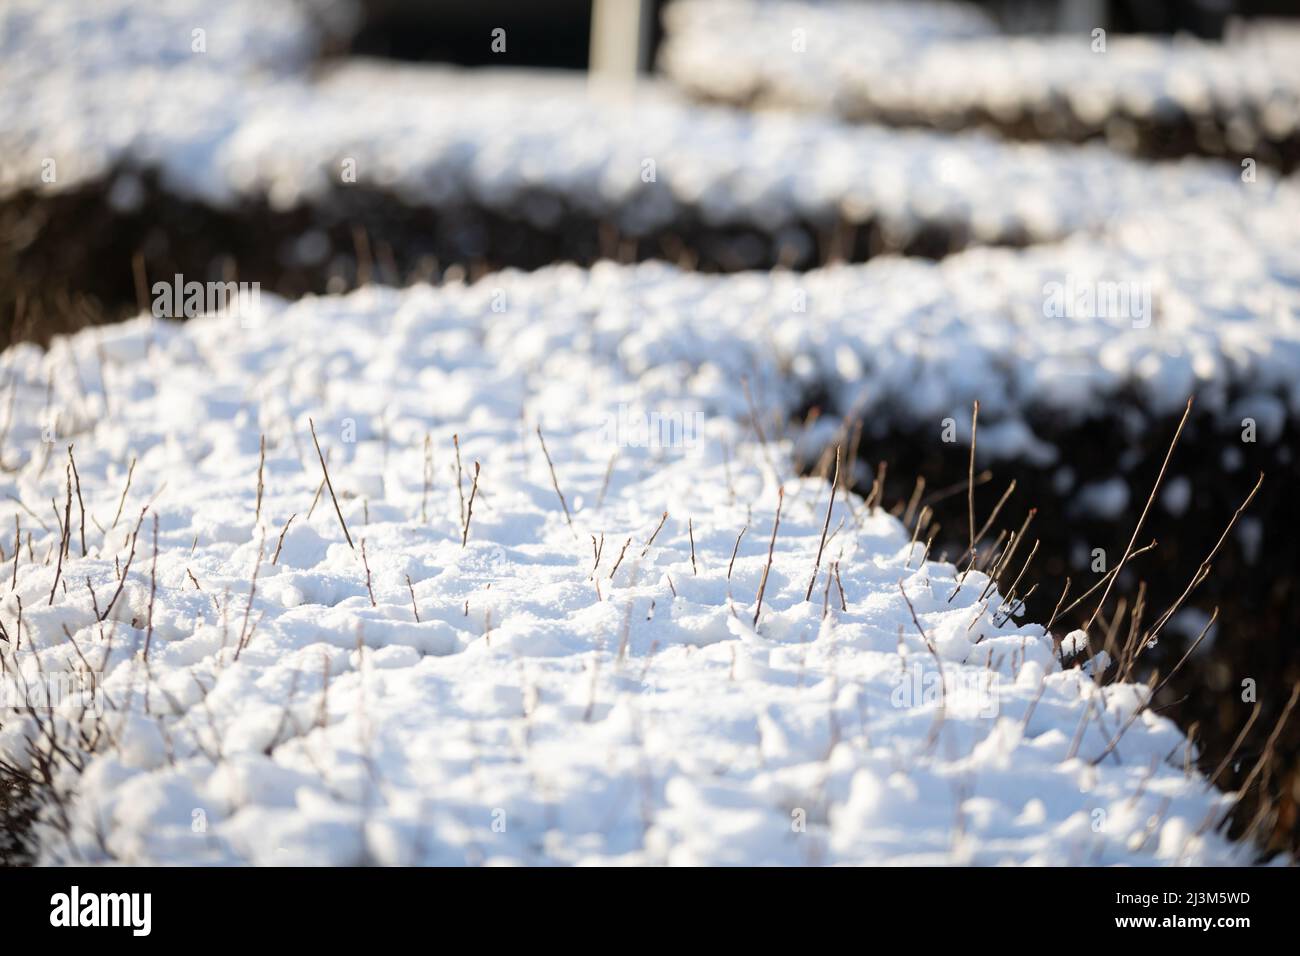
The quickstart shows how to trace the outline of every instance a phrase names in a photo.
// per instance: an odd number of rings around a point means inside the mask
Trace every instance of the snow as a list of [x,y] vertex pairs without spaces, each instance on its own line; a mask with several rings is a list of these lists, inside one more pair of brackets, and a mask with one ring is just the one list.
[[9,0],[0,11],[0,44],[6,73],[49,86],[54,72],[66,82],[87,84],[113,77],[129,64],[167,69],[192,66],[214,72],[264,70],[296,72],[305,68],[331,34],[341,34],[354,24],[357,11],[352,3],[331,0],[228,0],[216,5],[207,0],[171,0],[163,5],[143,3],[138,0],[96,0],[91,4],[56,0]]
[[1059,651],[1063,658],[1072,658],[1084,653],[1089,649],[1089,643],[1087,633],[1082,630],[1073,630],[1062,640]]
[[872,72],[888,78],[932,44],[997,36],[997,26],[981,8],[968,4],[938,2],[786,3],[739,0],[675,0],[663,9],[664,41],[659,52],[658,67],[687,89],[723,100],[742,103],[777,96],[781,102],[825,106],[834,102],[848,75]]
[[355,24],[355,5],[324,0],[233,0],[214,5],[210,0],[171,0],[163,5],[130,0],[98,0],[89,4],[66,0],[16,0],[0,5],[0,151],[0,196],[25,187],[64,189],[96,180],[129,153],[143,166],[165,161],[174,171],[204,164],[204,157],[238,121],[236,114],[247,106],[249,86],[301,75],[332,37],[344,35]]
[[[1206,829],[1228,800],[1184,769],[1185,738],[1169,720],[1145,711],[1095,767],[1146,692],[1062,668],[1042,627],[1006,618],[1001,597],[973,572],[959,590],[953,566],[925,560],[900,523],[850,495],[837,498],[819,573],[812,578],[828,496],[825,482],[791,476],[789,442],[773,427],[761,444],[741,422],[735,381],[747,373],[763,417],[782,410],[787,392],[734,333],[788,276],[701,277],[659,265],[492,275],[476,285],[376,289],[288,304],[263,295],[257,316],[209,315],[178,326],[144,318],[57,341],[48,353],[20,345],[0,357],[13,396],[0,520],[34,532],[0,608],[5,631],[6,694],[82,669],[101,672],[102,722],[65,700],[54,729],[66,754],[56,783],[65,811],[49,805],[37,830],[42,862],[213,863],[1240,863],[1244,850]],[[79,499],[73,495],[70,552],[59,572],[48,501],[64,502],[66,445],[73,444],[86,517],[87,556],[81,557]],[[621,438],[615,423],[653,412],[691,423],[674,446]],[[39,729],[32,717],[9,711],[0,730],[3,759],[20,762]],[[851,304],[874,287],[871,267],[808,277]],[[309,422],[314,421],[353,548],[321,483]],[[464,536],[453,437],[458,436],[471,521]],[[140,527],[123,590],[102,626],[94,609],[108,607]],[[535,427],[540,425],[573,526],[569,527]],[[267,440],[261,509],[257,517],[260,436]],[[770,572],[765,572],[780,490],[784,492]],[[425,495],[425,435],[433,462]]]
[[[883,257],[859,266],[719,277],[687,273],[653,262],[629,270],[601,264],[588,276],[575,269],[548,270],[533,279],[507,272],[485,281],[480,295],[489,300],[498,289],[511,309],[543,310],[551,297],[610,317],[599,342],[655,393],[651,409],[672,409],[684,388],[712,414],[743,420],[748,411],[737,381],[747,375],[770,406],[789,408],[808,390],[826,390],[833,401],[819,426],[823,446],[841,418],[860,416],[872,427],[884,423],[938,436],[947,417],[966,441],[971,401],[981,400],[980,460],[994,462],[1023,455],[1044,466],[1061,459],[1049,431],[1124,408],[1128,416],[1150,424],[1180,412],[1190,393],[1227,433],[1240,431],[1243,408],[1257,414],[1261,436],[1271,435],[1300,410],[1300,198],[1290,183],[1274,189],[1241,183],[1232,203],[1205,202],[1119,219],[1106,231],[1024,250],[974,249],[937,262]],[[1132,282],[1149,285],[1153,307],[1148,317],[1052,312],[1044,291],[1051,283]],[[520,327],[515,347],[539,356],[555,346],[545,327]],[[1103,512],[1117,499],[1113,491],[1101,501]]]
[[[1220,115],[1233,118],[1228,130],[1231,147],[1247,155],[1258,137],[1282,139],[1300,132],[1300,31],[1281,22],[1238,27],[1221,43],[1178,37],[1109,36],[1104,51],[1094,51],[1091,30],[1074,35],[1000,36],[972,8],[952,5],[940,16],[905,4],[807,3],[764,0],[677,0],[665,10],[666,41],[660,55],[660,66],[676,82],[696,94],[719,100],[812,108],[857,118],[909,117],[947,128],[972,112],[1006,121],[1031,116],[1046,130],[1061,123],[1063,106],[1088,129],[1103,130],[1111,117],[1123,115],[1137,121]],[[803,31],[803,51],[792,42],[795,30]]]
[[[986,136],[845,126],[831,119],[701,108],[655,82],[625,92],[589,88],[583,78],[522,71],[467,71],[356,60],[312,75],[210,69],[199,55],[176,65],[121,66],[112,84],[92,73],[40,73],[21,55],[12,82],[0,57],[0,147],[10,160],[0,174],[0,195],[31,187],[56,192],[93,182],[115,169],[156,170],[174,193],[220,206],[261,199],[278,208],[330,200],[331,190],[346,189],[345,161],[353,161],[358,183],[393,192],[410,205],[477,204],[548,228],[565,208],[609,219],[625,232],[639,235],[692,223],[750,226],[779,240],[782,228],[802,222],[826,229],[838,221],[876,223],[899,245],[931,224],[966,235],[975,243],[1050,240],[1140,210],[1239,193],[1238,171],[1191,161],[1152,168],[1101,149],[1005,143]],[[54,160],[57,179],[43,180],[47,160]]]
[[[1244,184],[1235,170],[1203,163],[1140,164],[1100,149],[1007,144],[983,137],[844,126],[832,120],[698,108],[653,85],[626,96],[606,96],[574,78],[361,63],[323,76],[251,80],[239,74],[177,67],[166,72],[168,97],[141,110],[137,99],[156,94],[156,72],[134,83],[81,85],[55,74],[39,88],[61,98],[56,111],[35,108],[36,98],[0,95],[0,139],[18,159],[7,167],[11,189],[37,178],[47,151],[58,155],[59,179],[41,189],[66,190],[110,168],[159,168],[170,189],[219,205],[261,198],[278,207],[333,201],[344,160],[354,161],[360,181],[390,190],[412,205],[475,203],[548,227],[565,207],[609,218],[631,234],[704,222],[757,227],[783,243],[783,228],[796,222],[875,221],[899,243],[935,222],[982,242],[1075,236],[1067,246],[1029,253],[991,252],[941,264],[892,260],[874,265],[869,283],[789,276],[739,279],[727,291],[772,314],[770,326],[802,378],[831,382],[843,413],[861,407],[899,409],[907,424],[929,425],[950,414],[960,421],[976,396],[990,411],[982,453],[1051,463],[1054,453],[1024,420],[1033,406],[1085,416],[1130,385],[1155,417],[1179,408],[1189,392],[1205,390],[1211,406],[1224,412],[1225,388],[1241,383],[1268,434],[1296,409],[1295,182],[1268,177]],[[1095,315],[1107,284],[1141,291],[1124,314]],[[139,185],[129,173],[114,180],[113,200],[129,204]],[[1071,291],[1062,308],[1049,308],[1049,284]],[[730,330],[759,351],[743,315]],[[1071,292],[1095,287],[1089,308],[1079,309]],[[788,307],[797,292],[810,297],[807,315]],[[655,163],[654,182],[642,181],[647,158]]]
[[[65,699],[54,720],[8,707],[0,714],[0,759],[23,765],[51,728],[62,752],[36,834],[42,863],[1236,863],[1250,855],[1212,830],[1229,801],[1185,768],[1188,742],[1171,721],[1144,710],[1104,753],[1146,698],[1142,686],[1094,683],[1106,660],[1064,671],[1051,634],[1014,614],[1020,602],[923,555],[908,529],[849,494],[837,499],[819,565],[827,483],[794,477],[793,452],[814,458],[851,416],[937,436],[948,417],[966,442],[971,400],[980,399],[980,459],[1022,456],[1047,467],[1064,456],[1037,428],[1127,408],[1139,422],[1176,414],[1190,393],[1230,431],[1252,417],[1265,441],[1300,410],[1300,193],[1295,182],[1203,163],[1139,164],[1099,149],[1007,144],[983,137],[844,126],[833,119],[696,107],[654,84],[611,97],[570,78],[359,64],[308,75],[323,35],[315,13],[264,3],[172,4],[162,19],[125,0],[82,9],[20,1],[0,9],[0,194],[92,184],[113,169],[112,202],[130,209],[150,168],[177,194],[224,206],[262,197],[278,207],[330,199],[342,159],[355,159],[360,177],[416,204],[477,203],[545,223],[567,204],[641,233],[692,219],[779,231],[794,221],[875,220],[901,236],[934,221],[969,230],[977,243],[1019,234],[1045,244],[1022,250],[977,248],[936,262],[882,257],[860,266],[706,277],[659,263],[498,273],[480,280],[282,302],[263,294],[254,314],[205,316],[180,326],[142,319],[0,354],[0,531],[4,552],[0,693],[9,704],[86,671],[96,675],[88,713]],[[932,4],[924,21],[893,5],[867,6],[861,16],[915,45],[977,44],[990,27],[969,8]],[[833,406],[805,433],[779,424],[809,389],[826,390]],[[1083,486],[1063,506],[1109,512],[1126,487],[1114,481]],[[57,72],[40,68],[74,34],[89,54]],[[199,11],[210,20],[207,55],[185,54]],[[68,555],[56,558],[64,506],[72,517]],[[322,481],[313,422],[343,518]],[[749,386],[767,440],[755,436],[742,380]],[[1174,511],[1188,503],[1175,477],[1162,501]],[[71,444],[78,469],[75,495],[64,463]],[[56,181],[42,182],[42,159],[57,159]],[[1089,646],[1077,631],[1060,650]]]

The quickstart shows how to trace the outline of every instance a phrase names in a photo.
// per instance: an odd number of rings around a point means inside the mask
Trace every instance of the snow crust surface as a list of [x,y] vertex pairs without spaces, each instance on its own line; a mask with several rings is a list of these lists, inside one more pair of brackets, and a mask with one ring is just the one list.
[[814,108],[856,117],[912,116],[942,125],[974,111],[1009,120],[1033,114],[1050,123],[1054,103],[1066,102],[1081,121],[1100,127],[1116,114],[1139,120],[1236,114],[1230,133],[1245,151],[1261,133],[1278,139],[1295,134],[1300,125],[1300,31],[1281,22],[1237,29],[1223,42],[1132,36],[1108,36],[1104,51],[1093,50],[1093,35],[1000,36],[990,27],[980,31],[973,8],[958,7],[936,17],[910,4],[807,3],[773,0],[677,0],[665,10],[666,37],[659,64],[674,81],[693,92],[725,101]]
[[[1172,414],[1192,392],[1228,426],[1249,413],[1267,434],[1300,411],[1300,204],[1295,185],[1205,164],[1140,165],[1101,150],[1012,145],[977,137],[845,127],[832,120],[696,108],[655,87],[613,99],[568,80],[359,65],[308,78],[304,21],[257,4],[229,3],[208,34],[209,60],[186,54],[196,4],[170,5],[167,19],[141,19],[134,3],[49,7],[24,1],[0,8],[0,188],[69,189],[119,167],[159,169],[170,189],[220,205],[263,196],[279,207],[327,196],[343,159],[413,203],[477,202],[547,223],[564,203],[614,217],[631,232],[673,224],[687,209],[709,221],[779,229],[797,219],[876,218],[903,235],[930,221],[965,223],[975,237],[1070,238],[1029,250],[977,249],[936,262],[882,258],[863,266],[712,277],[655,264],[500,273],[475,284],[358,292],[169,324],[143,319],[1,354],[0,528],[5,541],[1,690],[9,703],[70,674],[97,691],[86,714],[75,697],[47,712],[0,711],[0,759],[21,766],[55,734],[55,780],[37,829],[42,863],[1226,863],[1246,858],[1211,827],[1228,805],[1196,772],[1185,737],[1131,685],[1096,686],[1087,670],[1061,668],[1053,639],[975,574],[927,559],[900,523],[849,495],[836,499],[820,564],[827,483],[793,476],[792,455],[820,452],[846,416],[889,415],[931,435],[981,400],[981,454],[1054,461],[1059,452],[1034,432],[1035,415],[1078,416],[1135,399],[1138,415]],[[1049,309],[1049,288],[1133,283],[1142,310]],[[58,54],[64,26],[128,44],[45,73],[32,50]],[[959,9],[940,6],[914,42],[974,42],[987,25]],[[813,433],[791,433],[780,420],[812,386],[829,390],[835,407]],[[71,518],[68,557],[56,559],[64,507]],[[341,520],[311,439],[315,421]],[[60,176],[43,184],[41,160],[54,157]],[[1094,485],[1090,508],[1114,503]],[[78,464],[73,495],[65,446]]]
[[[54,191],[96,179],[129,153],[146,165],[161,161],[183,170],[228,133],[249,100],[237,90],[303,73],[332,36],[345,34],[355,22],[356,8],[349,0],[227,0],[216,5],[208,0],[170,0],[163,4],[126,0],[14,0],[0,6],[0,182],[0,194],[37,184]],[[45,160],[55,161],[53,182],[46,171]]]
[[[0,356],[12,393],[0,519],[34,532],[0,608],[5,631],[6,693],[79,671],[102,672],[102,721],[70,699],[44,718],[67,756],[38,831],[42,862],[333,863],[1210,863],[1239,861],[1242,852],[1206,828],[1227,805],[1186,763],[1188,743],[1169,720],[1144,711],[1094,766],[1146,695],[1135,685],[1096,686],[1081,669],[1062,670],[1042,626],[1016,621],[978,572],[957,589],[954,567],[926,560],[899,522],[850,496],[837,498],[819,573],[813,574],[827,503],[827,483],[790,476],[790,447],[773,419],[784,398],[757,342],[787,335],[776,325],[735,340],[755,301],[792,277],[696,277],[659,264],[497,274],[475,285],[376,290],[286,304],[264,296],[256,314],[206,316],[179,326],[142,319]],[[72,497],[70,555],[59,572],[50,502],[64,503],[66,444],[74,445],[86,521],[87,556],[81,557],[79,499]],[[34,714],[5,712],[0,756],[19,765],[41,732]],[[810,277],[824,294],[838,283],[846,307],[877,286],[869,266]],[[688,426],[660,448],[631,426],[650,411]],[[353,546],[349,547],[322,478],[308,423],[314,420]],[[740,423],[739,376],[748,375],[767,440]],[[120,596],[107,608],[140,527]],[[564,505],[534,429],[541,425]],[[474,503],[464,544],[461,494]],[[258,510],[259,439],[267,448]]]
[[[641,234],[694,220],[776,233],[795,223],[875,222],[901,244],[928,223],[959,230],[976,242],[1047,240],[1098,225],[1125,212],[1236,192],[1236,171],[1193,161],[1152,168],[1101,149],[1008,143],[988,137],[846,126],[831,119],[701,108],[652,83],[627,91],[590,90],[581,78],[350,62],[321,76],[210,69],[201,55],[171,66],[121,64],[108,83],[95,73],[42,72],[28,55],[0,59],[0,148],[9,160],[0,172],[0,194],[33,188],[54,192],[92,182],[116,169],[157,170],[169,190],[218,205],[265,199],[276,209],[328,199],[330,189],[345,188],[344,170],[415,205],[476,203],[546,227],[568,209],[607,218],[629,233]],[[47,182],[47,160],[54,160],[58,178]]]

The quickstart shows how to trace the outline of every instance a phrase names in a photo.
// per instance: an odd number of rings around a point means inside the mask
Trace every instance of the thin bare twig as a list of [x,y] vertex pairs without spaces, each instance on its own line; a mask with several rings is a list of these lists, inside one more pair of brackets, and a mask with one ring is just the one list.
[[1277,741],[1300,697],[1300,680],[1293,687],[1292,693],[1279,719],[1265,744],[1263,751],[1238,792],[1238,796],[1232,807],[1222,815],[1218,825],[1221,826],[1236,809],[1252,786],[1259,774],[1272,760]]
[[1113,585],[1124,565],[1127,561],[1161,485],[1171,459],[1191,410],[1194,398],[1189,396],[1184,412],[1174,435],[1148,499],[1122,557],[1110,582],[1105,589],[1097,606],[1083,629],[1085,633],[1090,630],[1107,599]]
[[125,501],[130,489],[134,468],[136,464],[136,460],[133,456],[130,462],[125,486],[113,521],[108,531],[111,531],[115,528],[121,516]]
[[696,559],[695,544],[693,533],[693,519],[688,516],[688,533],[690,544],[693,576],[698,574]]
[[1170,608],[1163,613],[1146,637],[1147,642],[1157,636],[1168,621],[1178,610],[1196,587],[1209,576],[1213,560],[1225,542],[1241,516],[1250,505],[1262,485],[1265,475],[1261,472],[1257,481],[1246,498],[1234,513],[1225,529],[1205,559],[1201,563],[1188,586]]
[[[928,752],[937,740],[939,731],[946,718],[946,681],[942,660],[935,646],[922,626],[904,586],[904,581],[900,578],[898,582],[899,589],[906,603],[915,626],[929,652],[934,659],[939,672],[941,692],[938,711],[932,728],[928,735],[924,750]],[[900,625],[900,638],[902,630]]]
[[273,557],[272,566],[276,565],[284,543],[285,537],[293,520],[297,517],[295,512],[286,522],[279,536],[276,549]]
[[610,572],[609,577],[612,580],[617,570],[621,563],[626,552],[632,541],[630,536],[625,542]]
[[1242,728],[1229,751],[1207,780],[1207,788],[1214,786],[1223,772],[1230,764],[1262,711],[1261,707],[1257,705],[1252,711],[1250,716]]
[[259,446],[259,463],[256,492],[255,519],[255,523],[260,520],[260,512],[262,503],[264,488],[265,442],[265,435],[263,432],[260,437]]
[[975,461],[978,413],[979,409],[979,403],[976,399],[973,403],[972,420],[972,438],[970,452],[968,474],[968,502],[969,536],[970,549],[974,551],[975,543],[974,469]]
[[72,490],[71,467],[69,466],[65,469],[66,481],[66,500],[65,511],[62,526],[62,534],[59,546],[59,552],[56,569],[56,574],[51,589],[48,604],[52,606],[59,581],[61,576],[64,557],[69,548],[70,538],[70,514]]
[[1140,715],[1149,707],[1159,693],[1178,672],[1203,640],[1217,619],[1219,609],[1216,607],[1207,623],[1196,640],[1188,649],[1183,656],[1164,678],[1152,689],[1144,703],[1135,709],[1128,719],[1101,753],[1091,762],[1094,766],[1100,764],[1115,748],[1123,736]]
[[573,524],[564,494],[560,488],[554,465],[545,442],[540,424],[536,428],[536,432],[549,468],[554,488],[559,499],[567,522],[572,531]]
[[153,626],[153,613],[156,594],[157,579],[158,538],[159,518],[156,512],[153,517],[153,552],[151,564],[149,601],[147,608],[147,629],[143,655],[144,661],[147,665],[152,640]]
[[652,534],[646,543],[641,553],[640,557],[644,558],[666,522],[669,512],[666,511],[662,513],[661,520]]
[[805,601],[809,601],[819,571],[831,519],[836,492],[838,488],[841,459],[841,448],[837,445],[835,449],[835,465],[822,532],[813,572],[806,592]]
[[137,524],[130,537],[130,549],[127,560],[118,581],[118,586],[110,601],[99,618],[100,623],[107,619],[122,592],[134,557],[139,529],[148,510],[148,507],[142,509]]
[[455,454],[457,475],[457,487],[460,504],[460,515],[461,523],[463,528],[467,527],[466,516],[466,504],[463,489],[463,474],[458,433],[453,434],[453,442],[455,450]]
[[411,579],[408,573],[406,579],[412,602],[413,613],[416,623],[420,623],[420,619],[418,611],[418,607],[415,596]]
[[16,591],[16,584],[19,559],[21,551],[21,539],[20,516],[15,512],[15,539],[13,568],[11,586],[11,591]]
[[85,537],[85,509],[81,489],[78,471],[73,454],[73,447],[70,443],[68,448],[69,459],[73,474],[80,515],[80,540],[82,556],[87,556],[87,549]]
[[778,490],[778,501],[769,548],[768,557],[760,583],[756,599],[756,608],[753,620],[753,626],[757,628],[766,586],[773,560],[775,544],[779,528],[780,519],[784,496],[784,487]]
[[249,626],[249,621],[257,590],[257,584],[264,555],[265,537],[264,533],[259,541],[258,558],[251,579],[250,588],[241,626],[239,638],[236,644],[234,659],[238,659],[243,650],[251,640],[256,628],[256,621],[250,631]]
[[748,522],[739,533],[736,540],[728,567],[727,580],[731,580],[732,572],[741,540],[748,529]]
[[473,481],[470,498],[468,500],[465,516],[465,520],[462,541],[462,547],[466,546],[472,518],[472,512],[473,506],[476,496],[480,473],[480,464],[475,460]]
[[366,578],[366,585],[368,594],[373,608],[377,606],[372,587],[372,580],[371,569],[369,568],[366,550],[366,538],[361,538],[361,552]]
[[[1109,571],[1090,588],[1067,606],[1053,614],[1047,625],[1048,629],[1062,616],[1068,613],[1089,597],[1093,593],[1114,577],[1118,571],[1118,566]],[[1129,556],[1130,560],[1155,548],[1159,542],[1154,540],[1147,545],[1133,552]]]
[[321,450],[314,428],[314,422],[309,417],[309,425],[314,443],[323,472],[326,485],[333,501],[337,516],[350,548],[355,549],[343,516],[329,476],[324,456]]

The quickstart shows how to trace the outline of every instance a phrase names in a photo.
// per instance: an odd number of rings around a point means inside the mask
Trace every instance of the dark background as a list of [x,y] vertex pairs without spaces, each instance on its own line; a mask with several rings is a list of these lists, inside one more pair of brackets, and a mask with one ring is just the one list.
[[[408,60],[437,61],[471,66],[502,65],[581,69],[587,68],[591,9],[590,0],[362,0],[363,24],[351,44],[350,53]],[[1220,38],[1230,17],[1300,17],[1300,2],[1289,0],[1090,0],[972,0],[992,13],[1004,31],[1012,33],[1052,32],[1068,28],[1075,17],[1086,16],[1090,24],[1118,32],[1165,33],[1183,32],[1207,38]],[[505,54],[493,54],[484,39],[494,27],[509,24],[509,40]],[[648,0],[654,8],[652,50],[663,37],[658,15],[667,0]],[[1091,23],[1093,9],[1102,11],[1101,22]]]

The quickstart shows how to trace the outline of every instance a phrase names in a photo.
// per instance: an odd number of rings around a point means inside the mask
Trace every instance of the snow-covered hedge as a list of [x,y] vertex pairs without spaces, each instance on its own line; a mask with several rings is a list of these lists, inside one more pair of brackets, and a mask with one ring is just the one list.
[[146,67],[168,70],[186,66],[217,72],[301,72],[329,40],[356,25],[357,7],[348,0],[173,0],[160,4],[136,0],[96,0],[91,4],[68,0],[10,0],[0,7],[0,67],[8,80],[37,86],[43,94],[57,88],[115,81],[127,68]]
[[[331,191],[357,186],[384,190],[419,208],[471,203],[546,227],[567,209],[608,220],[630,234],[644,234],[685,221],[752,227],[774,235],[789,225],[873,222],[889,235],[907,238],[929,224],[961,232],[975,241],[1025,242],[1059,237],[1135,209],[1170,205],[1236,190],[1237,172],[1193,163],[1151,169],[1107,151],[1005,143],[983,136],[851,127],[831,120],[698,107],[652,85],[622,97],[588,90],[581,79],[512,72],[483,73],[371,63],[347,65],[318,80],[296,77],[263,80],[186,65],[167,70],[123,67],[115,82],[0,84],[0,150],[10,159],[0,173],[0,194],[31,188],[51,192],[99,182],[114,169],[159,170],[168,189],[224,208],[245,199],[266,200],[276,209],[327,201]],[[127,183],[111,195],[127,205],[138,190]],[[57,176],[46,182],[50,159]]]
[[[921,385],[944,380],[917,370],[936,340],[921,339],[905,318],[937,320],[959,288],[971,296],[962,381],[998,407],[993,357],[1011,345],[974,319],[999,257],[982,253],[927,267],[898,262],[798,276],[703,277],[656,265],[498,274],[472,286],[378,290],[284,304],[267,296],[241,316],[211,315],[179,326],[142,319],[0,356],[13,410],[5,433],[0,524],[21,529],[15,588],[0,598],[6,694],[32,702],[32,688],[64,688],[57,712],[4,712],[0,755],[19,768],[58,740],[37,835],[42,861],[329,863],[485,862],[1232,862],[1244,854],[1211,829],[1228,804],[1186,765],[1188,743],[1169,720],[1143,711],[1143,687],[1095,684],[1087,670],[1062,670],[1042,626],[1018,622],[977,572],[956,593],[955,568],[927,560],[900,523],[849,495],[837,496],[822,550],[828,485],[791,476],[788,442],[744,428],[743,375],[762,419],[784,407],[793,388],[777,376],[838,355],[844,376],[873,349]],[[776,318],[800,282],[844,345],[794,335],[816,324]],[[1262,279],[1256,262],[1221,290],[1225,307]],[[330,471],[325,488],[311,421]]]
[[1278,22],[1239,28],[1222,43],[1183,38],[1078,35],[1002,36],[989,29],[942,29],[944,23],[966,26],[966,18],[954,13],[934,21],[926,9],[909,4],[811,3],[777,0],[677,0],[665,10],[666,38],[659,65],[677,84],[697,95],[726,102],[793,106],[826,111],[859,120],[879,120],[954,129],[981,123],[1050,139],[1103,135],[1115,145],[1136,148],[1142,127],[1184,127],[1194,138],[1178,147],[1191,152],[1244,156],[1300,136],[1300,31]]
[[[1222,863],[1246,858],[1214,828],[1229,803],[1195,772],[1191,745],[1134,684],[1097,685],[1088,669],[1062,670],[1050,636],[984,578],[929,559],[900,522],[793,470],[795,444],[818,451],[849,415],[931,432],[981,400],[981,455],[1053,464],[1067,455],[1040,426],[1095,416],[1157,423],[1192,394],[1227,427],[1251,415],[1267,440],[1300,414],[1300,197],[1295,183],[1202,164],[1140,165],[1103,150],[1012,145],[982,137],[848,127],[832,119],[697,107],[656,86],[608,97],[563,79],[355,63],[318,78],[302,72],[320,43],[318,20],[277,4],[171,5],[163,17],[126,2],[48,7],[23,1],[0,8],[0,192],[103,186],[112,203],[131,206],[133,174],[155,169],[178,196],[233,210],[250,198],[278,209],[324,203],[353,182],[426,208],[473,204],[543,225],[574,209],[642,234],[689,218],[780,233],[794,223],[870,222],[902,236],[936,222],[983,240],[1065,240],[1025,250],[974,250],[937,262],[880,258],[865,266],[713,277],[658,264],[496,273],[479,282],[283,302],[266,295],[241,315],[211,315],[178,325],[142,319],[0,354],[0,761],[37,781],[36,849],[42,862]],[[966,7],[864,7],[877,49],[924,58],[950,44],[1007,43]],[[842,94],[840,67],[881,71],[838,29],[846,63],[809,53],[790,90]],[[800,436],[775,425],[810,392],[830,398],[820,422]],[[740,66],[768,40],[724,31]],[[839,14],[811,8],[810,52]],[[75,37],[86,55],[50,71],[47,60]]]

